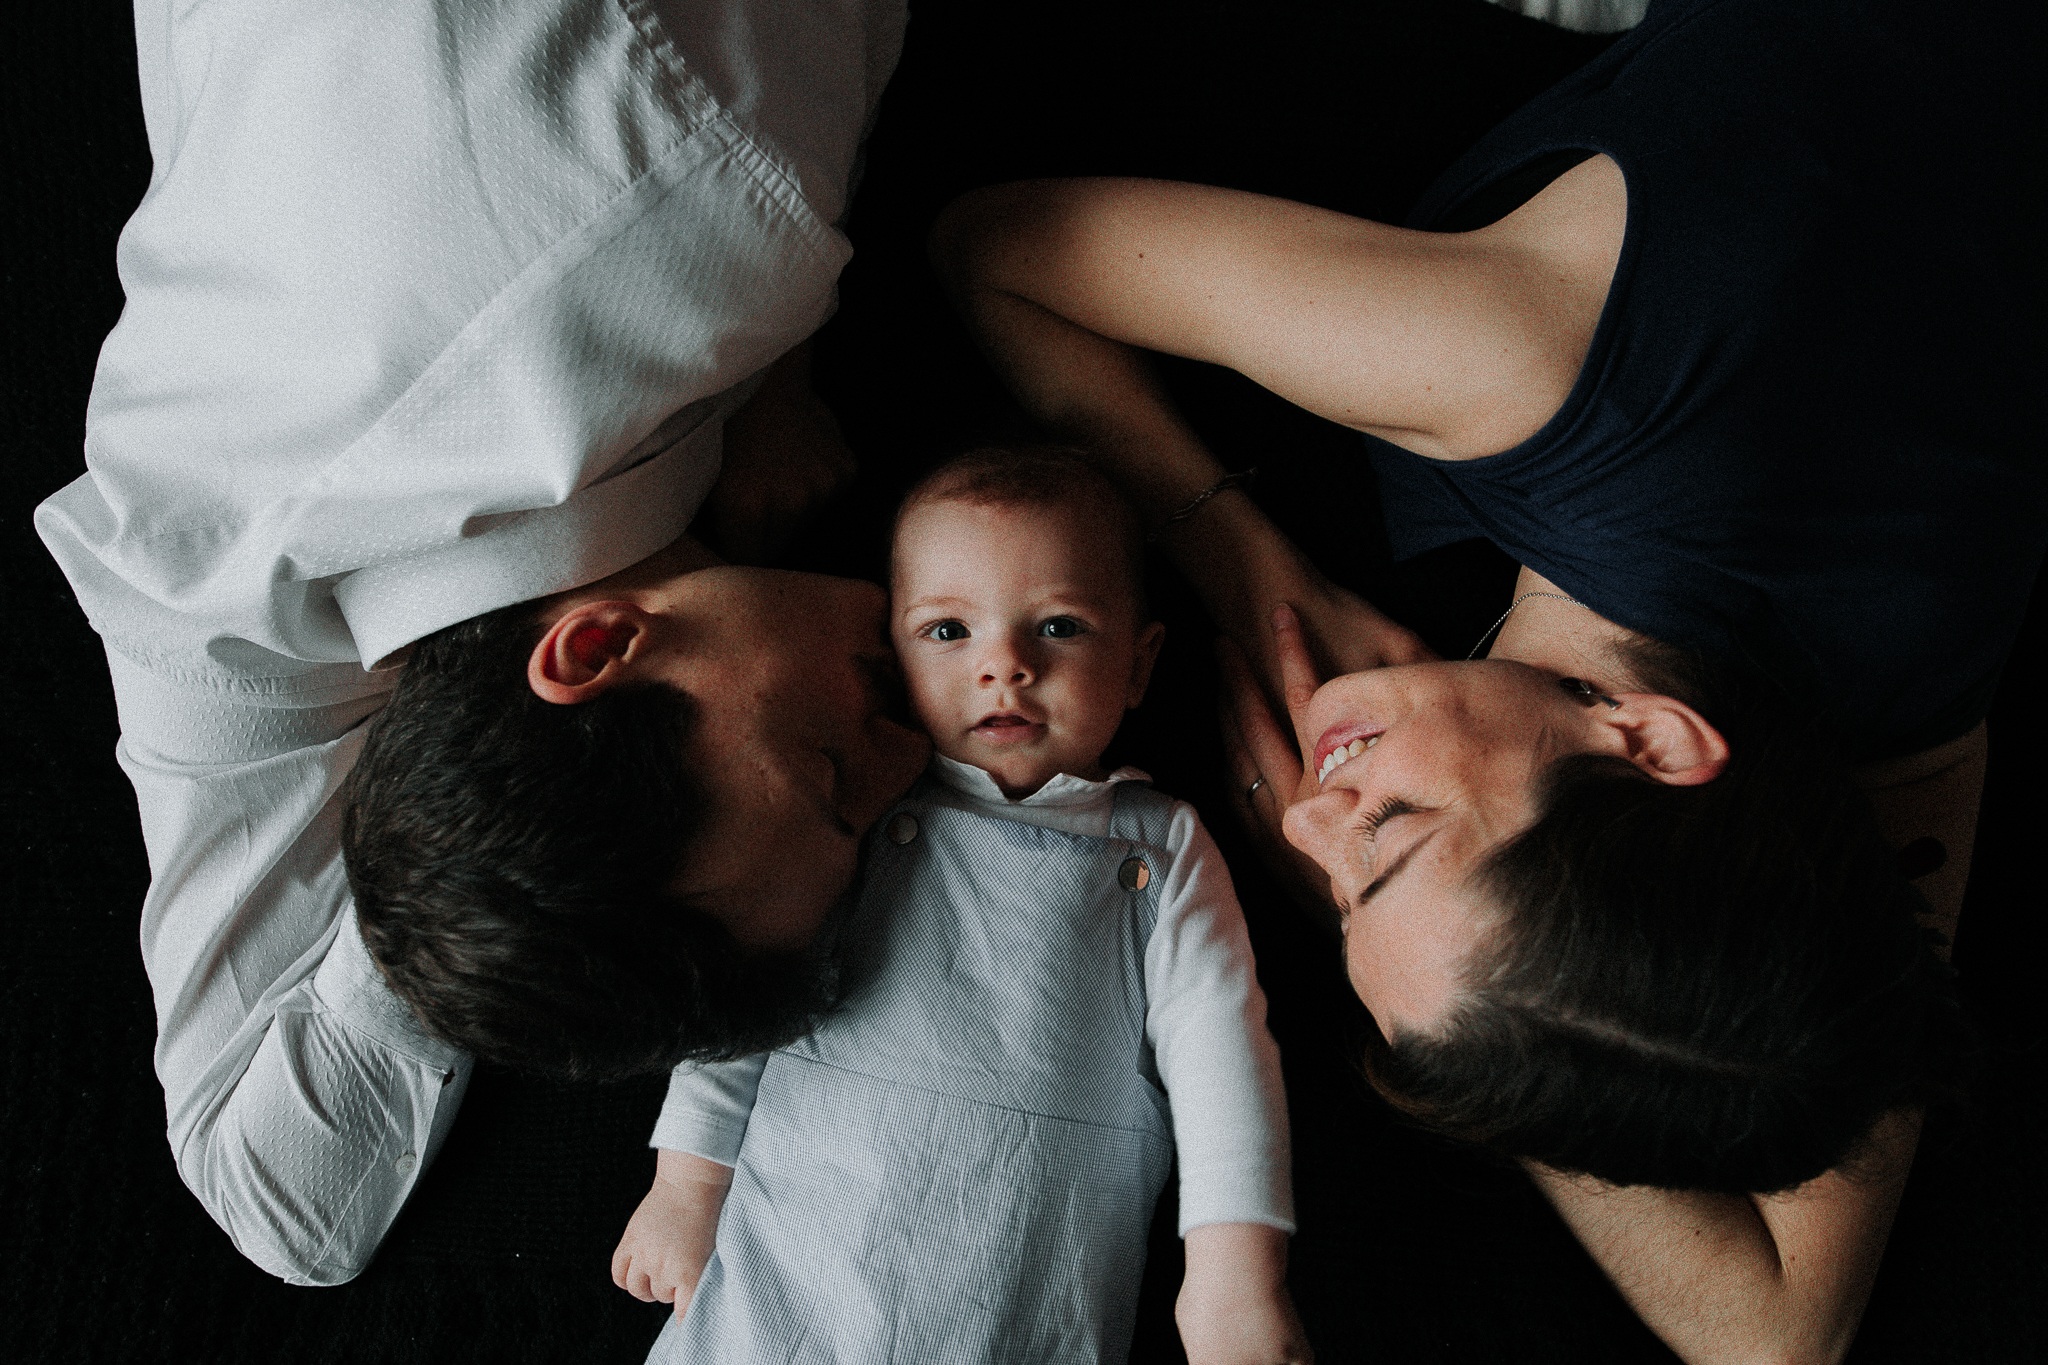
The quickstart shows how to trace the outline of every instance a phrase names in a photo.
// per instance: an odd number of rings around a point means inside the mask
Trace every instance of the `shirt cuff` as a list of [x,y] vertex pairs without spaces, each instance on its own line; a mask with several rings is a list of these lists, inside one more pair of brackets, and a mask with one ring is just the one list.
[[1183,1238],[1195,1227],[1225,1223],[1254,1223],[1273,1227],[1292,1235],[1297,1229],[1290,1175],[1284,1163],[1276,1167],[1271,1161],[1250,1159],[1216,1166],[1212,1171],[1182,1171],[1180,1188],[1179,1233]]
[[655,1148],[684,1152],[731,1167],[737,1164],[767,1056],[763,1054],[726,1062],[684,1064],[676,1068],[649,1144]]
[[352,906],[342,914],[335,938],[313,981],[316,993],[332,1014],[350,1028],[419,1063],[451,1076],[467,1058],[465,1053],[426,1033],[410,1010],[389,988],[363,943]]

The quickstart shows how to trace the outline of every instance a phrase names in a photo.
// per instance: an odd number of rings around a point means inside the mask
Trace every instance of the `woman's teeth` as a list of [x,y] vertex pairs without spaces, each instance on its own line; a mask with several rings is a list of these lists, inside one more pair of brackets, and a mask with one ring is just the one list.
[[1325,757],[1318,774],[1319,783],[1324,782],[1330,774],[1346,762],[1373,747],[1379,742],[1379,735],[1363,739],[1355,739],[1348,744],[1335,748]]

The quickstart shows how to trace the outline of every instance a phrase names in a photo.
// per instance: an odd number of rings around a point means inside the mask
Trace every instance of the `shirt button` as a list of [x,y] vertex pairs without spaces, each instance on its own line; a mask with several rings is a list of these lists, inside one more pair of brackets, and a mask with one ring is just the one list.
[[890,819],[886,828],[888,838],[897,845],[907,845],[915,839],[919,832],[919,824],[915,817],[906,812],[897,814]]
[[1141,858],[1133,856],[1123,861],[1118,870],[1118,882],[1126,891],[1141,891],[1148,885],[1150,877],[1148,864]]
[[409,1151],[399,1156],[394,1163],[394,1170],[401,1176],[407,1176],[414,1170],[416,1163],[415,1154]]

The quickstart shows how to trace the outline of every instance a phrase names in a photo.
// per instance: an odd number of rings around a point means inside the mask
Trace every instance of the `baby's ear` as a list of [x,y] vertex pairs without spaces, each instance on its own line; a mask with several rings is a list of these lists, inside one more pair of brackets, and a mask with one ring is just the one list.
[[1142,702],[1165,637],[1166,628],[1163,622],[1154,621],[1139,628],[1136,637],[1131,677],[1126,702],[1127,709],[1135,708]]

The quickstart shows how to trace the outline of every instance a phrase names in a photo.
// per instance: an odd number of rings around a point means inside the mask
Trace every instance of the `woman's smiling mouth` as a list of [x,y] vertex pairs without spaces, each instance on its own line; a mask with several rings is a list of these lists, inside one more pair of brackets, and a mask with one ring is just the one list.
[[1330,727],[1318,742],[1314,754],[1318,784],[1324,783],[1331,774],[1350,760],[1376,745],[1386,727],[1355,722],[1340,722]]

